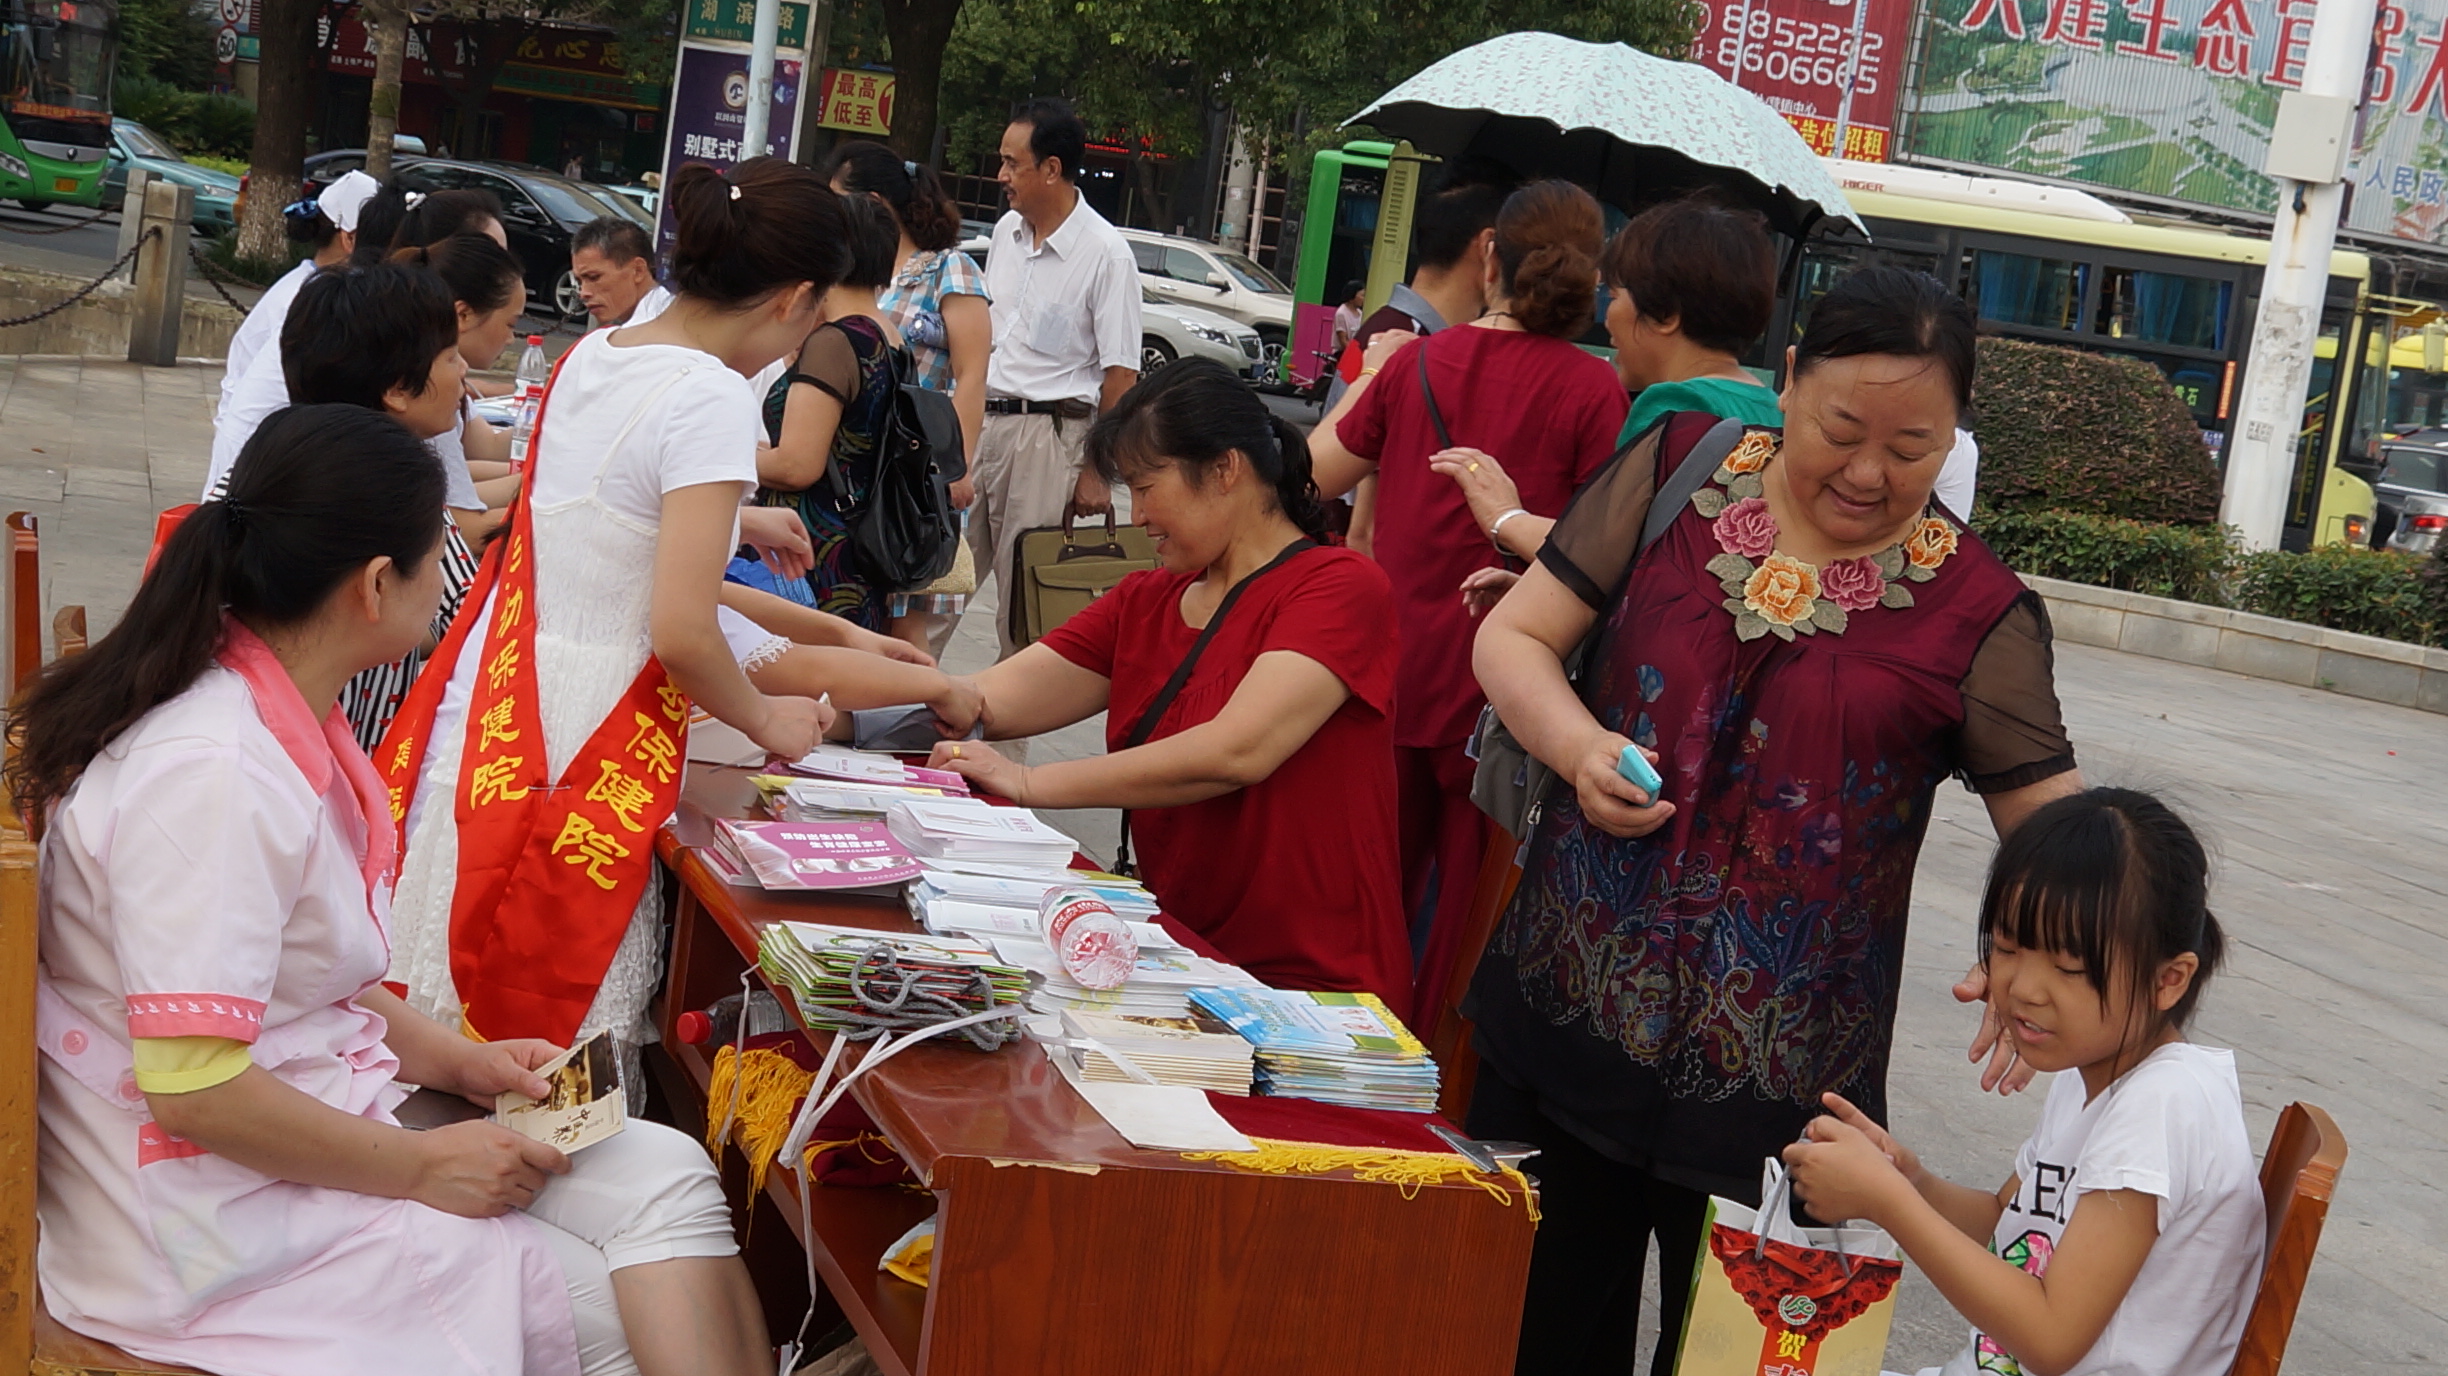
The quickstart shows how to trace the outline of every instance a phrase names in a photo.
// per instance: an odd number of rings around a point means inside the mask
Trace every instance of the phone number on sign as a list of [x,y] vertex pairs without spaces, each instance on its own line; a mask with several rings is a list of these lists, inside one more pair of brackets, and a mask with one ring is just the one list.
[[[1820,22],[1773,15],[1763,9],[1729,5],[1717,12],[1718,30],[1714,62],[1720,71],[1764,75],[1769,82],[1837,88],[1843,83],[1851,36],[1849,23]],[[1863,35],[1855,95],[1870,95],[1879,91],[1885,35],[1867,30]]]

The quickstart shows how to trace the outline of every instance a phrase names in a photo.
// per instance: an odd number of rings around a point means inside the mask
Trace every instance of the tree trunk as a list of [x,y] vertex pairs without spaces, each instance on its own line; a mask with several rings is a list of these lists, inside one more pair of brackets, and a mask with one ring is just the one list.
[[441,79],[446,94],[455,108],[452,154],[462,159],[481,159],[494,155],[481,147],[481,109],[504,67],[523,42],[541,26],[532,18],[526,24],[498,21],[481,25],[464,83],[453,84],[446,75]]
[[937,120],[943,57],[963,0],[882,0],[896,83],[889,143],[908,160],[925,160],[932,151]]
[[402,95],[401,82],[410,21],[407,5],[396,0],[367,0],[362,11],[369,24],[375,58],[369,107],[365,171],[376,179],[389,180]]
[[316,0],[262,0],[256,120],[245,211],[239,229],[238,256],[261,263],[277,263],[287,255],[283,207],[294,199],[301,183],[307,120],[321,79],[315,60],[318,8]]

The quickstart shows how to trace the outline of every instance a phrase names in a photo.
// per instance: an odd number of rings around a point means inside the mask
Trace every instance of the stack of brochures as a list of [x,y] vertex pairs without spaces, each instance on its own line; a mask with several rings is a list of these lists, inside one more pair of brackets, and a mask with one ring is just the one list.
[[1028,993],[1028,973],[997,959],[995,952],[981,942],[785,921],[767,927],[760,938],[759,964],[766,974],[789,989],[806,1026],[831,1029],[858,1025],[842,1013],[867,1007],[851,986],[862,960],[871,962],[877,946],[887,947],[895,973],[886,988],[869,990],[890,997],[908,976],[915,976],[914,990],[946,999],[968,1012],[984,1011],[989,989],[995,1004],[1017,1003]]
[[761,821],[723,818],[715,820],[713,845],[707,851],[708,862],[731,883],[750,883],[768,890],[849,891],[894,888],[920,876],[920,866],[883,823],[874,821],[827,822]]
[[1050,868],[1064,867],[1076,850],[1076,841],[1023,808],[992,806],[982,801],[961,797],[929,798],[914,797],[892,803],[885,816],[891,832],[916,856],[940,859],[991,861]]
[[833,821],[837,820],[882,821],[893,803],[916,797],[937,798],[954,795],[939,787],[807,778],[779,774],[757,776],[754,780],[776,818],[792,821]]
[[1190,991],[1191,1004],[1227,1024],[1255,1047],[1259,1093],[1300,1097],[1353,1107],[1432,1113],[1437,1105],[1438,1069],[1424,1046],[1373,994],[1287,991],[1263,987],[1214,987]]
[[956,773],[908,765],[890,755],[852,749],[837,745],[823,745],[800,759],[778,765],[781,770],[794,775],[857,783],[928,789],[964,796],[971,792],[965,779]]
[[[1137,929],[1152,926],[1159,907],[1152,893],[1132,879],[1089,871],[1057,870],[962,860],[923,860],[923,874],[905,891],[910,912],[928,931],[990,937],[1000,935],[1034,935],[1039,931],[1039,911],[1046,895],[1059,889],[1091,892]],[[1179,944],[1160,931],[1138,933],[1142,945],[1170,946]]]
[[1181,1019],[1190,1016],[1189,991],[1206,986],[1261,987],[1256,979],[1238,967],[1197,955],[1177,946],[1155,947],[1142,943],[1130,979],[1112,989],[1091,989],[1072,980],[1050,947],[1033,935],[997,935],[990,942],[1002,961],[1039,977],[1029,1001],[1032,1011],[1055,1016],[1067,1012],[1093,1012],[1113,1015]]
[[1136,1082],[1112,1057],[1119,1055],[1159,1084],[1180,1085],[1246,1097],[1251,1091],[1254,1065],[1252,1045],[1221,1022],[1195,1011],[1180,1019],[1105,1014],[1067,1009],[1061,1016],[1068,1037],[1094,1043],[1080,1054],[1082,1078],[1097,1082]]

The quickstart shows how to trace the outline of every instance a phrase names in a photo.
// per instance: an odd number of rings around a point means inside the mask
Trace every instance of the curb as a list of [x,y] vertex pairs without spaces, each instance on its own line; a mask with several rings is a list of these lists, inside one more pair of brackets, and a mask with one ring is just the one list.
[[2448,650],[2429,648],[2250,613],[2021,574],[2024,583],[2044,596],[2056,638],[2436,713],[2448,714]]

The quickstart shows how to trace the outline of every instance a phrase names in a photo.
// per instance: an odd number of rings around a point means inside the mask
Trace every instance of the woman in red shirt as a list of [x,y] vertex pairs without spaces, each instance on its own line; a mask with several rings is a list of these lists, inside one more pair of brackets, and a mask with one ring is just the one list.
[[[1144,876],[1168,915],[1224,957],[1279,988],[1373,992],[1406,1017],[1411,966],[1399,908],[1392,719],[1396,658],[1388,577],[1363,555],[1314,543],[1324,523],[1303,439],[1220,364],[1189,359],[1134,387],[1088,435],[1086,456],[1107,479],[1130,485],[1136,519],[1154,538],[1163,567],[1133,575],[1040,641],[976,677],[989,737],[1030,737],[1108,711],[1108,755],[1025,767],[980,744],[944,742],[932,762],[1031,808],[1126,807]],[[1197,661],[1167,702],[1166,689],[1194,652]]]
[[[1423,1034],[1433,1031],[1490,828],[1469,798],[1473,766],[1463,751],[1485,700],[1471,669],[1474,624],[1458,590],[1476,570],[1512,566],[1498,540],[1510,521],[1559,515],[1582,482],[1611,457],[1630,403],[1611,366],[1572,343],[1594,317],[1604,214],[1587,192],[1552,179],[1515,190],[1499,213],[1483,270],[1488,312],[1478,319],[1404,346],[1354,386],[1358,397],[1310,436],[1319,485],[1326,496],[1339,495],[1373,472],[1378,480],[1374,553],[1393,585],[1402,650],[1394,727],[1400,798],[1403,897],[1408,918],[1428,914],[1412,1003]],[[1461,447],[1495,457],[1517,484],[1521,506],[1481,525],[1453,478],[1431,468],[1432,458]]]

